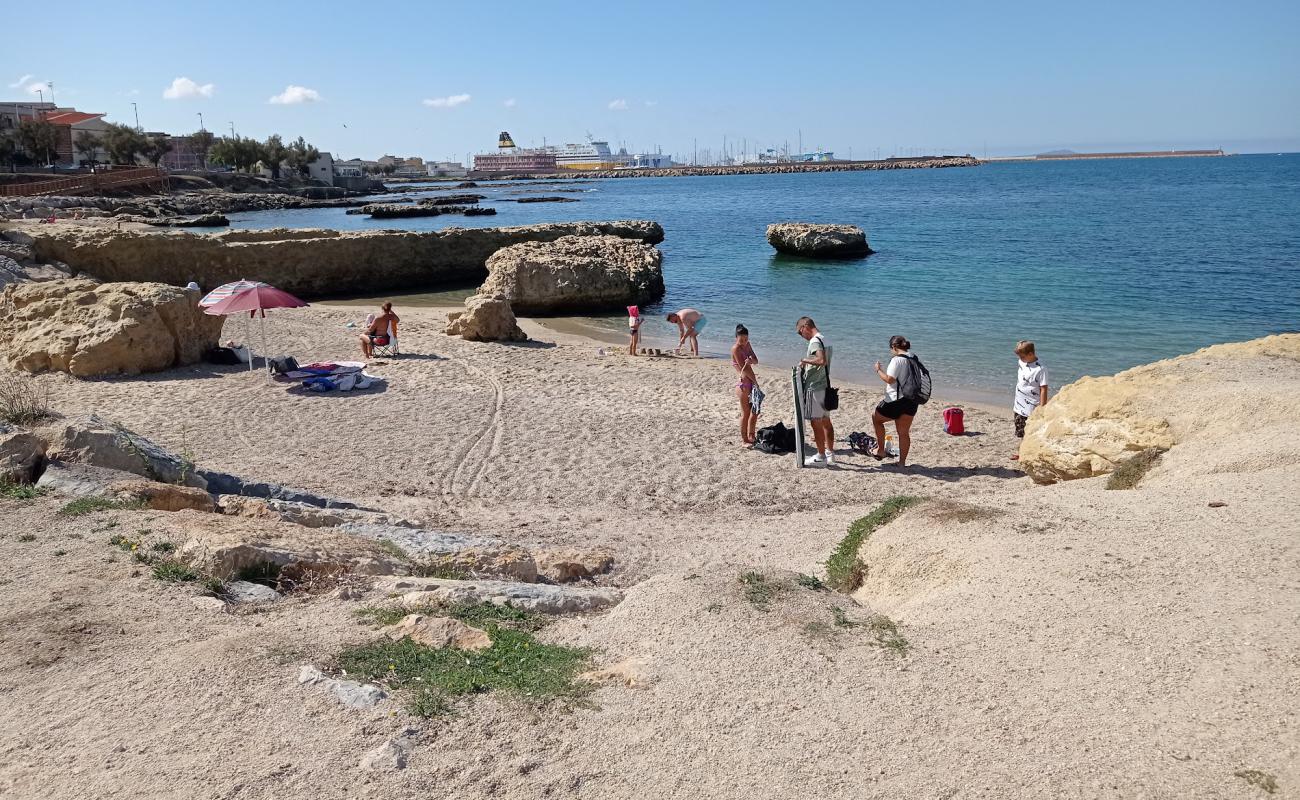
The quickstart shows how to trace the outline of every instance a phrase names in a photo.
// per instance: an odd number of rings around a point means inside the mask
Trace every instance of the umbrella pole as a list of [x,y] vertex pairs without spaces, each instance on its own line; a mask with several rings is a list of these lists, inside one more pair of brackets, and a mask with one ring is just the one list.
[[264,355],[264,364],[267,370],[268,377],[270,375],[269,354],[267,347],[267,343],[265,318],[265,310],[260,311],[260,321],[262,340]]
[[254,369],[253,364],[253,355],[251,347],[251,312],[249,317],[245,319],[245,336],[244,345],[248,355],[249,369],[251,373]]

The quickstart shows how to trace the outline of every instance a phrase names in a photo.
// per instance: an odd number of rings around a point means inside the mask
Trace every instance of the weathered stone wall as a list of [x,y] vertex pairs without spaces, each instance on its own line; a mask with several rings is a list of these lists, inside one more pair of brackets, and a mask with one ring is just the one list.
[[314,230],[234,231],[211,234],[122,230],[70,224],[13,226],[5,232],[9,238],[30,245],[39,261],[65,263],[76,272],[104,281],[146,281],[182,285],[195,280],[205,290],[238,279],[261,280],[305,298],[475,284],[487,277],[486,260],[500,248],[524,242],[551,241],[567,235],[612,235],[656,244],[664,238],[659,224],[646,221],[564,223],[502,228],[453,228],[435,232],[376,230],[349,232]]

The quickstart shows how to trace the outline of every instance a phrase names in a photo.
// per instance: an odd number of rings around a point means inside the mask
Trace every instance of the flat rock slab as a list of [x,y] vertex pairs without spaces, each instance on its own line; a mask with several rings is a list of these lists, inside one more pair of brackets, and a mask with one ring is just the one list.
[[223,596],[231,603],[263,603],[274,602],[281,599],[282,595],[270,586],[248,581],[239,580],[226,583],[224,587]]
[[432,578],[381,578],[376,587],[383,591],[403,593],[399,600],[401,604],[410,607],[485,602],[537,613],[556,614],[593,612],[616,605],[623,599],[620,591],[606,588],[582,588],[565,586],[484,580],[456,580]]
[[373,708],[388,695],[376,685],[347,680],[334,679],[326,675],[318,669],[310,665],[303,665],[300,670],[298,681],[300,685],[318,687],[329,693],[345,706],[355,709]]
[[395,515],[352,508],[334,507],[323,507],[305,502],[224,494],[217,497],[217,506],[223,514],[269,519],[278,519],[307,527],[337,527],[348,523],[367,524],[401,527],[415,527],[413,523]]
[[491,648],[491,639],[485,631],[449,617],[409,614],[397,623],[383,628],[381,632],[390,639],[399,640],[409,637],[412,641],[434,649],[451,647],[462,650],[473,651]]
[[113,487],[128,481],[135,480],[137,476],[133,473],[86,464],[49,461],[41,477],[36,481],[37,486],[67,497],[113,497],[116,493]]

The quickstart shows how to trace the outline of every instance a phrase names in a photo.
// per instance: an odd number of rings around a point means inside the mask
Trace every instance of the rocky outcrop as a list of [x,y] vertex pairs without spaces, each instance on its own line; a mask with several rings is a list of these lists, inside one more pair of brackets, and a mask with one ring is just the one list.
[[381,632],[390,639],[398,640],[408,638],[417,643],[434,649],[451,648],[469,651],[474,651],[489,648],[492,643],[488,634],[479,628],[473,627],[450,617],[409,614],[395,624],[384,627]]
[[448,316],[449,323],[445,330],[446,335],[460,336],[470,341],[525,341],[528,337],[519,327],[510,302],[505,296],[499,294],[489,295],[478,294],[466,299],[464,312],[451,312]]
[[305,528],[287,523],[180,510],[175,516],[187,539],[177,552],[179,560],[221,580],[251,573],[282,576],[300,584],[308,577],[335,578],[346,574],[363,575],[391,575],[405,572],[404,564],[375,543],[328,528]]
[[35,480],[37,471],[44,459],[46,448],[45,442],[30,431],[20,429],[0,421],[0,483],[28,484]]
[[198,293],[158,283],[118,283],[98,284],[82,278],[7,285],[0,320],[7,335],[3,353],[11,367],[29,372],[62,371],[81,377],[151,372],[200,361],[207,350],[217,344],[224,318],[206,315],[197,307]]
[[[1247,425],[1257,429],[1300,415],[1300,334],[1286,334],[1240,343],[1217,345],[1191,354],[1138,367],[1107,377],[1086,377],[1067,386],[1030,417],[1020,452],[1020,465],[1036,482],[1047,483],[1106,474],[1137,453],[1147,450],[1165,450],[1202,437],[1204,447],[1223,448],[1231,441],[1234,427]],[[1250,414],[1225,415],[1224,409],[1250,409]]]
[[390,578],[379,580],[376,585],[377,590],[402,593],[397,603],[408,608],[419,608],[431,605],[443,605],[487,602],[499,605],[508,605],[522,610],[548,614],[585,613],[603,609],[620,603],[623,595],[615,589],[574,587],[527,583],[516,583],[486,580],[455,580],[431,578]]
[[499,295],[508,299],[516,313],[537,314],[615,310],[633,304],[649,304],[661,299],[665,292],[662,270],[662,253],[652,245],[612,236],[566,236],[551,242],[530,242],[501,249],[487,260],[488,278],[479,289],[479,295]]
[[768,226],[766,236],[769,243],[779,252],[811,258],[821,258],[826,259],[863,257],[873,252],[869,247],[864,232],[858,226],[799,223],[779,223]]
[[614,560],[611,554],[601,551],[567,548],[537,551],[534,555],[539,573],[549,580],[558,583],[567,583],[582,580],[590,580],[598,575],[610,572],[614,566]]
[[194,465],[182,457],[172,453],[146,438],[91,414],[61,420],[38,431],[38,435],[48,443],[47,455],[50,459],[64,462],[84,464],[139,475],[155,481],[192,486],[201,489],[207,489],[207,482],[195,472]]
[[176,231],[117,230],[86,225],[24,223],[12,226],[5,235],[31,247],[39,261],[64,263],[77,271],[108,281],[154,281],[182,286],[193,280],[208,289],[237,279],[261,280],[306,299],[328,295],[473,284],[487,277],[486,261],[501,248],[527,242],[550,242],[566,236],[611,236],[653,244],[663,241],[663,229],[658,223],[643,221],[610,222],[578,222],[502,228],[453,228],[429,232],[374,230],[344,232],[321,229],[232,230],[205,235]]
[[210,213],[191,217],[177,217],[157,219],[144,219],[140,220],[147,224],[159,227],[188,228],[215,227],[227,227],[231,224],[225,215],[217,213]]
[[119,498],[137,502],[145,507],[153,510],[173,512],[187,509],[211,513],[216,510],[212,496],[202,489],[140,479],[117,482],[109,487],[110,491]]

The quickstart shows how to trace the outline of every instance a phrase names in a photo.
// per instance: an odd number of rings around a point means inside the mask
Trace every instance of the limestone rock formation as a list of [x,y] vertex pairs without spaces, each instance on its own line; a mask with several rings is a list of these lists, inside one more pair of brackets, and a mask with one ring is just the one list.
[[180,510],[175,517],[184,528],[187,539],[177,552],[178,558],[190,566],[222,579],[232,578],[248,571],[272,571],[297,582],[309,576],[332,578],[346,574],[365,575],[394,575],[406,570],[402,562],[372,542],[327,528],[306,528],[289,523]]
[[612,555],[603,551],[566,548],[562,549],[544,550],[534,553],[539,573],[550,580],[559,583],[566,583],[593,578],[598,575],[608,573],[613,569],[614,561]]
[[31,248],[38,261],[67,263],[73,270],[107,281],[157,281],[182,287],[192,280],[209,289],[237,279],[261,280],[305,299],[338,294],[426,288],[484,280],[487,259],[499,249],[524,242],[553,241],[564,236],[616,236],[656,245],[664,239],[661,225],[646,221],[616,221],[612,222],[575,222],[499,228],[452,228],[428,232],[388,230],[340,231],[321,229],[232,230],[201,234],[168,230],[126,230],[71,224],[25,224],[6,230],[6,236]]
[[460,336],[471,341],[526,341],[528,337],[519,327],[510,302],[503,294],[478,294],[465,299],[465,312],[452,312],[448,317],[449,323],[445,330],[446,335]]
[[858,226],[799,223],[779,223],[768,226],[766,235],[769,243],[779,252],[811,258],[854,258],[866,256],[873,252],[869,247],[864,232]]
[[134,500],[153,510],[173,512],[188,509],[205,512],[215,512],[215,505],[211,496],[205,490],[154,481],[138,479],[118,482],[112,485],[109,489],[120,498]]
[[29,372],[62,371],[81,377],[151,372],[200,361],[204,353],[218,342],[224,318],[204,314],[197,306],[199,294],[173,286],[154,283],[96,283],[81,278],[9,285],[5,288],[0,324],[8,334],[4,353],[11,367]]
[[150,440],[92,414],[60,420],[42,429],[39,434],[48,444],[49,459],[83,464],[135,474],[157,481],[206,488],[206,481],[195,473],[194,465],[183,458],[166,450]]
[[[1146,449],[1165,450],[1204,435],[1203,446],[1221,448],[1232,440],[1232,427],[1246,424],[1257,428],[1300,415],[1300,334],[1286,334],[1245,342],[1214,346],[1186,355],[1134,368],[1108,377],[1086,377],[1067,386],[1030,417],[1020,452],[1020,465],[1036,482],[1047,483],[1109,473],[1127,459]],[[1225,416],[1223,409],[1250,409],[1250,414]]]
[[485,631],[449,617],[409,614],[396,623],[385,627],[381,630],[389,639],[400,640],[408,637],[417,643],[436,649],[451,647],[462,650],[473,651],[489,648],[493,642]]
[[429,605],[488,602],[500,605],[505,604],[527,611],[550,614],[582,613],[600,610],[621,603],[622,595],[618,590],[603,588],[584,588],[486,580],[462,580],[431,578],[380,578],[375,588],[382,591],[403,593],[397,602],[408,608],[417,608]]
[[551,242],[530,242],[501,249],[487,260],[488,279],[479,289],[479,294],[500,295],[508,299],[516,313],[552,314],[561,312],[620,310],[627,305],[652,303],[662,298],[665,292],[662,270],[662,253],[652,245],[612,236],[566,236]]
[[46,448],[45,442],[33,433],[0,422],[0,483],[12,483],[25,484],[33,482],[36,470],[44,459]]

